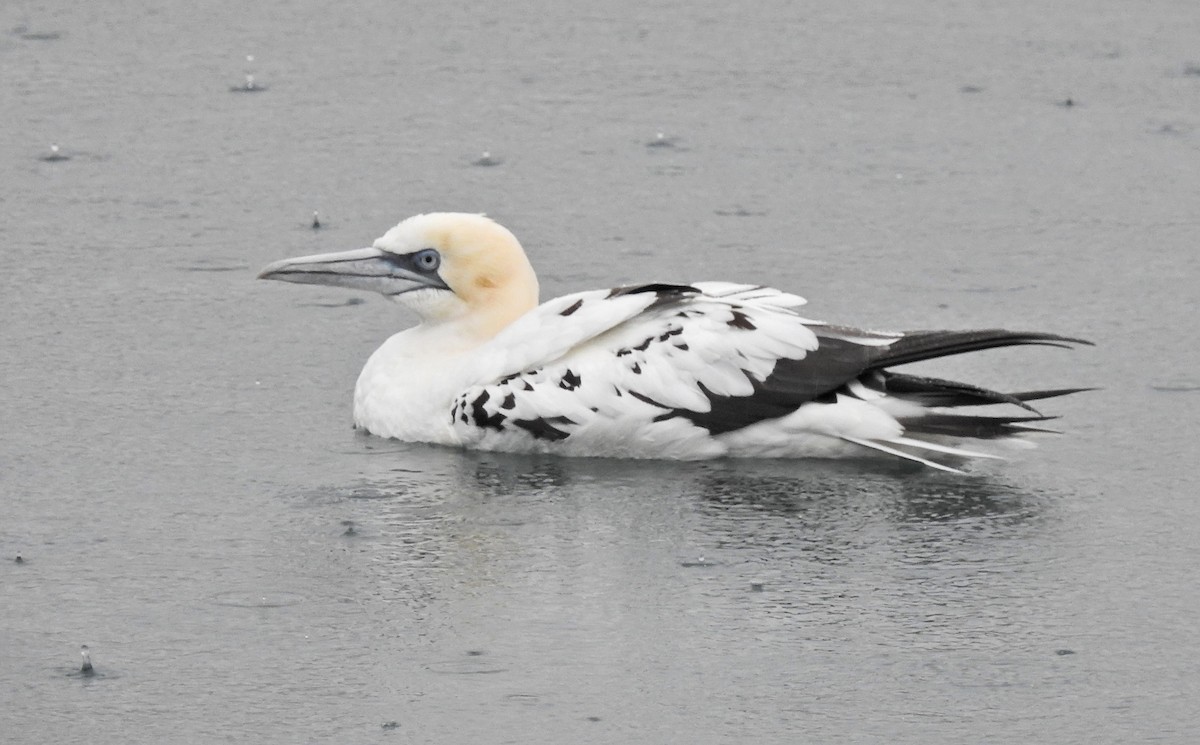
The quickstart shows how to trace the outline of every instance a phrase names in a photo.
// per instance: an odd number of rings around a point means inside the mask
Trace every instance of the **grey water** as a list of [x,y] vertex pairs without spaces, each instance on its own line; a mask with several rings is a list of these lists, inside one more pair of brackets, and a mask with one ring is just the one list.
[[[1200,726],[1197,462],[1200,137],[1199,17],[1192,3],[646,3],[141,2],[11,1],[0,6],[0,742],[831,743],[1192,743]],[[253,281],[258,267],[284,256],[361,247],[409,214],[433,210],[486,211],[523,238],[547,296],[635,281],[741,280],[775,285],[809,297],[812,317],[878,328],[1016,327],[1087,336],[1096,348],[995,351],[942,362],[926,372],[1012,389],[1091,385],[1101,390],[1045,403],[1065,435],[960,477],[882,461],[643,463],[515,457],[397,444],[352,432],[348,398],[370,350],[411,320],[379,297]],[[86,643],[94,671],[79,670]]]

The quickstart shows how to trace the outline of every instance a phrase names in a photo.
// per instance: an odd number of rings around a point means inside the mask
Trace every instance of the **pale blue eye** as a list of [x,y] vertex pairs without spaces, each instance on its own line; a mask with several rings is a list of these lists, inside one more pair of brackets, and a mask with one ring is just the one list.
[[434,249],[425,249],[417,252],[414,256],[415,265],[420,269],[424,271],[434,271],[440,266],[441,258],[439,253]]

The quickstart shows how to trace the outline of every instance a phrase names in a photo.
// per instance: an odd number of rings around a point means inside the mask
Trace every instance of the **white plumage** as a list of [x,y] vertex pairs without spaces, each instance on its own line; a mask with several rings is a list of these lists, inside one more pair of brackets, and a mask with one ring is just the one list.
[[[797,457],[855,456],[874,450],[954,471],[940,460],[993,456],[957,446],[962,439],[1002,440],[1040,429],[1030,423],[1046,420],[1026,402],[1082,390],[1064,389],[1005,394],[970,385],[896,373],[888,367],[1001,345],[1087,343],[1049,334],[997,330],[882,333],[830,325],[800,316],[804,298],[766,287],[715,282],[681,285],[656,283],[576,293],[537,304],[537,280],[519,244],[509,231],[481,215],[437,213],[410,217],[377,240],[372,248],[279,261],[263,269],[262,278],[374,290],[397,300],[419,314],[422,323],[392,336],[370,357],[358,379],[354,399],[355,424],[378,436],[487,450],[628,458]],[[1009,403],[1029,411],[1016,417],[961,413],[959,407]]]

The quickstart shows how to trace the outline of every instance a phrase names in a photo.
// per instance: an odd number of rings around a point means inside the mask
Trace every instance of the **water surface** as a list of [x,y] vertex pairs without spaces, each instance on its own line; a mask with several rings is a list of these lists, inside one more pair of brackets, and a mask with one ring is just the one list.
[[[452,5],[158,2],[119,6],[45,0],[0,8],[0,247],[0,731],[13,742],[880,742],[1190,742],[1198,726],[1195,440],[1198,434],[1196,206],[1200,169],[1196,12],[1182,1],[1130,11],[1120,3],[813,6],[729,3]],[[257,268],[283,256],[363,246],[406,215],[434,209],[487,211],[520,235],[542,276],[543,296],[639,280],[737,279],[774,284],[810,297],[812,316],[881,328],[1012,326],[1090,337],[1096,350],[1002,350],[938,364],[935,373],[1005,388],[1089,385],[1103,390],[1046,404],[1068,435],[962,478],[877,461],[662,464],[510,457],[387,443],[351,431],[348,400],[358,368],[383,338],[411,320],[379,298],[253,281]],[[89,644],[98,675],[77,676],[80,644]],[[267,90],[233,95],[248,73]]]

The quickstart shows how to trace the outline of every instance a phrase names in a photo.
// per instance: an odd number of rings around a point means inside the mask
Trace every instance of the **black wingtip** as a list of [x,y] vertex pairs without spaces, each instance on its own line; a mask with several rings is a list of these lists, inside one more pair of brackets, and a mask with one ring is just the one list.
[[1092,342],[1079,338],[1041,332],[1013,331],[1002,329],[984,329],[959,331],[939,330],[917,330],[905,332],[903,336],[881,350],[880,356],[872,361],[871,369],[880,369],[954,355],[1008,346],[1033,345],[1053,346],[1067,348],[1077,344],[1095,346]]
[[1045,399],[1085,392],[1100,390],[1099,388],[1093,387],[1080,387],[1076,388],[1071,388],[1040,390],[1017,392],[1009,394],[1013,397],[1023,402]]
[[1021,433],[1038,432],[1062,434],[1033,424],[1059,419],[1057,416],[1022,416],[1000,417],[937,413],[899,419],[900,423],[904,426],[906,432],[959,438],[982,439],[999,439],[1008,438]]

